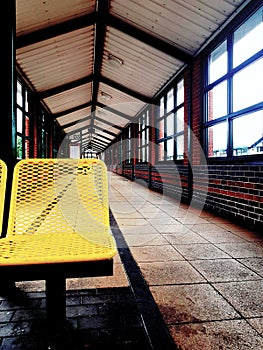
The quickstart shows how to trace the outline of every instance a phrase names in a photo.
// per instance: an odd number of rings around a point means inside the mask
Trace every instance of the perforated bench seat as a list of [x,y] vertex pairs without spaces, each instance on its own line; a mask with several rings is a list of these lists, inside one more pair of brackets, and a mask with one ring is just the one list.
[[110,229],[109,216],[107,172],[104,162],[98,159],[26,159],[18,162],[14,170],[7,235],[0,240],[0,277],[11,279],[15,281],[46,279],[46,304],[48,321],[52,325],[65,321],[66,316],[65,293],[66,278],[102,276],[108,276],[113,274],[113,259],[117,252],[115,241]]
[[[109,234],[105,234],[105,245],[100,245],[88,240],[76,233],[68,234],[69,233],[54,234],[49,234],[17,235],[13,238],[2,238],[0,242],[0,265],[19,265],[38,264],[42,263],[44,264],[70,262],[92,261],[112,259],[116,254],[116,250],[114,246],[113,238]],[[99,230],[97,234],[103,234]]]

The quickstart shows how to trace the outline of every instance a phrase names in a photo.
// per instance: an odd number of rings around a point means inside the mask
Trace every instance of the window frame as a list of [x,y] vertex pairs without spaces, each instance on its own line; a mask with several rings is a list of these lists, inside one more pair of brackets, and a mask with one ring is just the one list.
[[[156,162],[160,163],[167,162],[173,162],[180,163],[184,161],[184,149],[183,151],[183,155],[180,159],[178,151],[179,147],[178,139],[183,136],[183,144],[184,146],[185,133],[185,129],[183,126],[183,130],[179,131],[177,128],[179,124],[178,119],[176,116],[179,111],[183,111],[183,118],[185,118],[185,80],[183,76],[179,76],[172,84],[168,86],[162,94],[157,101],[156,110],[156,142],[158,146],[158,151],[156,155]],[[177,100],[177,87],[183,82],[183,100],[179,102]],[[173,108],[168,110],[167,109],[168,95],[173,88]],[[167,132],[168,118],[173,114],[173,132],[168,134]],[[173,154],[168,160],[167,156],[168,152],[167,146],[168,142],[173,140]],[[163,131],[160,131],[159,123],[163,123]],[[162,151],[165,159],[160,159],[160,151]],[[184,126],[184,119],[183,124]]]
[[[263,101],[242,108],[238,110],[234,111],[233,98],[234,100],[233,81],[238,73],[263,59],[263,48],[249,57],[234,67],[233,64],[234,37],[234,33],[258,11],[263,10],[263,5],[257,7],[246,16],[243,15],[239,21],[232,24],[231,29],[221,35],[208,48],[204,56],[204,77],[203,100],[203,111],[204,109],[202,126],[203,134],[203,144],[207,160],[210,162],[235,161],[248,161],[263,160],[263,153],[236,155],[234,153],[233,125],[236,120],[259,111],[263,111]],[[209,114],[208,107],[209,109],[208,92],[223,82],[227,82],[227,114],[219,117],[212,120],[208,120]],[[211,83],[209,83],[209,57],[225,40],[227,44],[227,72],[215,80]],[[209,156],[209,129],[225,122],[227,123],[226,148],[226,154],[223,156]]]
[[125,161],[124,159],[125,164],[132,164],[133,154],[133,125],[131,124],[129,124],[125,130],[125,136],[123,140],[123,145],[125,145]]
[[50,127],[49,117],[45,110],[41,108],[39,114],[39,126],[40,124],[39,133],[40,147],[39,151],[41,158],[49,158],[50,156],[50,142],[51,138]]
[[[33,117],[31,113],[31,103],[32,99],[31,96],[31,92],[19,78],[17,78],[16,83],[16,138],[15,142],[16,148],[16,159],[21,160],[19,159],[29,158],[32,156],[33,144]],[[18,112],[21,116],[21,130],[18,130],[19,126],[18,125]],[[21,156],[18,155],[19,150],[18,139],[22,140],[21,141],[21,146],[20,153],[21,151]],[[19,102],[18,93],[21,99],[21,105]],[[27,118],[29,122],[29,125],[27,125]],[[19,85],[21,89],[18,89],[18,85]],[[28,142],[28,147],[25,146]]]
[[148,163],[150,155],[149,151],[150,135],[150,122],[149,124],[150,117],[150,113],[149,108],[146,108],[140,115],[138,119],[138,133],[137,131],[138,138],[137,143],[138,141],[138,155],[137,153],[138,158],[137,162],[141,164],[142,163]]

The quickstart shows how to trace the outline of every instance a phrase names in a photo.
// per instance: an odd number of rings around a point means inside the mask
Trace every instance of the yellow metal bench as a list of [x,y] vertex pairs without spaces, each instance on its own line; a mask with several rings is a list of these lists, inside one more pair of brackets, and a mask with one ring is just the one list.
[[15,167],[13,178],[7,234],[5,238],[0,239],[0,276],[6,276],[14,281],[29,280],[46,280],[46,304],[47,318],[52,324],[66,321],[65,289],[66,278],[90,277],[95,276],[107,276],[113,274],[113,258],[117,252],[115,241],[111,232],[109,218],[107,169],[104,162],[98,159],[26,159],[18,162]]

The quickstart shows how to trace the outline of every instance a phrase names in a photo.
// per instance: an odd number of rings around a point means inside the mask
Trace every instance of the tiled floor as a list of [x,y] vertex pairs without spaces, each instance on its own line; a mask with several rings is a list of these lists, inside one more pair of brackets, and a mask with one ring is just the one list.
[[87,349],[104,349],[110,346],[116,350],[160,350],[230,350],[263,350],[263,236],[210,213],[179,204],[176,200],[150,190],[140,182],[132,182],[115,174],[109,173],[109,193],[112,230],[117,242],[119,254],[115,257],[113,277],[107,277],[67,280],[67,314],[71,327],[67,332],[56,339],[56,344],[48,345],[45,330],[41,328],[45,312],[44,281],[22,282],[16,284],[26,298],[26,304],[17,304],[5,298],[0,298],[0,350]]
[[119,176],[111,174],[109,179],[110,185],[110,196],[111,210],[129,248],[145,280],[178,349],[189,350],[222,350],[227,349],[238,350],[245,349],[256,350],[263,349],[263,236],[239,226],[234,223],[207,212],[181,205],[174,199],[149,190],[147,187]]

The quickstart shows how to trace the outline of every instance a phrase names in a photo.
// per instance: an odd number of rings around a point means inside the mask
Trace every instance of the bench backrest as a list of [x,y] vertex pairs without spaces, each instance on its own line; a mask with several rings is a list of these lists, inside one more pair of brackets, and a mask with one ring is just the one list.
[[7,167],[4,161],[0,159],[0,230],[2,230],[3,217],[5,198],[6,183],[7,175]]
[[99,159],[24,159],[17,163],[14,170],[7,235],[26,234],[68,233],[76,232],[88,238],[99,232],[104,233],[110,231],[109,215],[107,170],[104,162]]

